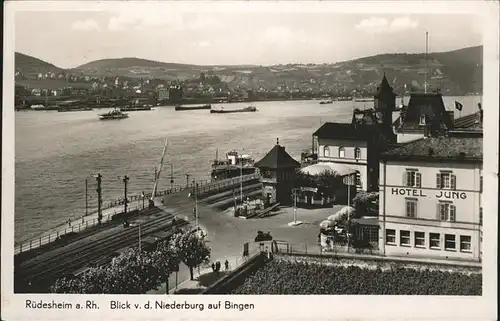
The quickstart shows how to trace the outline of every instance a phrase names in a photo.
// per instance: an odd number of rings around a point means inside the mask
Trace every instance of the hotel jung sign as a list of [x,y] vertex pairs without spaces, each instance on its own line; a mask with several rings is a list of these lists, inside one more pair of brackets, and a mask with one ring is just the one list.
[[[391,194],[396,195],[416,197],[427,197],[423,190],[419,189],[405,188],[391,188]],[[465,200],[467,198],[467,194],[464,192],[463,192],[439,190],[435,192],[435,197],[439,199],[461,199]]]

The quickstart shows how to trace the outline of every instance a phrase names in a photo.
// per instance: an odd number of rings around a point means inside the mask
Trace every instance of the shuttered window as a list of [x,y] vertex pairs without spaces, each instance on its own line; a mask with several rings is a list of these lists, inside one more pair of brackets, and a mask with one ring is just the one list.
[[444,202],[439,202],[437,205],[437,219],[441,221],[445,221],[454,222],[456,221],[456,206],[450,203]]
[[441,172],[437,174],[436,179],[436,187],[439,189],[456,189],[456,176],[450,172]]
[[414,170],[407,169],[403,176],[403,185],[409,187],[415,187],[420,188],[421,186],[421,175],[418,171]]

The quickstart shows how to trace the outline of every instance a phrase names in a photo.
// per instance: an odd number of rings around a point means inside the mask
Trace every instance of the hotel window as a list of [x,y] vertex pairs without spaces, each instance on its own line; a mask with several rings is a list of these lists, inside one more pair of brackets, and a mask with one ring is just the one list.
[[456,250],[456,246],[455,235],[447,234],[445,234],[445,249],[448,250]]
[[437,174],[436,181],[436,187],[439,189],[456,189],[456,176],[454,175],[450,172],[441,172]]
[[482,225],[483,225],[483,209],[484,208],[480,207],[479,212],[479,224]]
[[427,116],[424,115],[420,116],[420,118],[419,125],[422,126],[426,125],[426,117]]
[[362,188],[361,176],[359,172],[360,171],[356,171],[355,178],[356,186],[360,188]]
[[409,246],[411,245],[410,240],[410,231],[400,230],[400,245],[403,246]]
[[444,221],[455,222],[456,218],[456,206],[450,203],[444,202],[439,202],[437,208],[438,206],[437,212],[438,210],[438,220]]
[[330,155],[330,150],[329,146],[325,146],[324,149],[324,157],[329,157]]
[[396,244],[396,231],[393,229],[387,229],[386,232],[386,243],[389,244]]
[[416,218],[417,214],[417,200],[415,199],[406,199],[406,217],[411,218]]
[[360,159],[361,157],[361,152],[360,148],[358,148],[356,147],[354,151],[355,153],[355,159]]
[[417,170],[411,169],[407,169],[405,173],[404,172],[403,181],[404,179],[403,185],[409,187],[421,187],[421,172],[420,174]]
[[460,236],[460,251],[467,252],[471,252],[471,236],[462,236],[464,235]]
[[339,147],[339,158],[345,158],[345,151],[344,147]]
[[440,249],[440,234],[438,233],[429,233],[429,244],[431,249]]
[[425,246],[425,232],[421,232],[415,231],[414,234],[414,245],[415,247],[419,247],[424,248]]

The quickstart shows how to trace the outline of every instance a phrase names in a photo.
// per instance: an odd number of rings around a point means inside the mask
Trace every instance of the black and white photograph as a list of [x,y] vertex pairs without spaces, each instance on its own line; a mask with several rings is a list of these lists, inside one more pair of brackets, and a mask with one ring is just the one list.
[[[293,316],[292,295],[309,295],[302,305],[322,294],[321,305],[328,304],[327,294],[341,301],[351,297],[370,297],[390,306],[390,298],[474,299],[488,318],[495,318],[485,299],[496,302],[498,171],[498,39],[498,3],[483,1],[435,3],[406,1],[364,2],[319,1],[297,2],[163,2],[133,1],[12,3],[5,5],[6,22],[4,54],[2,202],[2,284],[2,292],[21,300],[16,309],[20,319],[55,310],[70,310],[74,318],[93,309],[112,319],[118,310],[145,318],[133,305],[140,302],[145,313],[196,311],[197,318],[210,318],[210,310],[236,312],[239,319],[266,312],[260,303],[287,295],[280,304]],[[447,300],[440,317],[466,308]],[[262,301],[251,301],[252,295],[274,295]],[[350,307],[352,318],[360,308]]]

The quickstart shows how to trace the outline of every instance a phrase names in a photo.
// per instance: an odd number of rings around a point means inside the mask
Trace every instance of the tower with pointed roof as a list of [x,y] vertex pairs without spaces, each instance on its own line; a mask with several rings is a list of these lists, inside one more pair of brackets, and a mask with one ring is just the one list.
[[388,135],[387,138],[393,135],[392,126],[392,115],[396,108],[396,96],[386,77],[386,75],[384,72],[383,78],[380,84],[377,88],[377,92],[374,96],[374,109],[379,119],[379,122],[383,125],[384,129],[384,134]]
[[261,174],[261,181],[263,185],[263,196],[267,202],[271,204],[275,203],[290,204],[292,200],[292,195],[293,183],[295,180],[296,169],[300,167],[300,163],[294,159],[285,151],[285,147],[279,144],[279,139],[277,139],[276,145],[260,160],[254,164],[258,168]]

